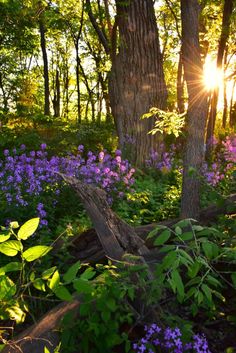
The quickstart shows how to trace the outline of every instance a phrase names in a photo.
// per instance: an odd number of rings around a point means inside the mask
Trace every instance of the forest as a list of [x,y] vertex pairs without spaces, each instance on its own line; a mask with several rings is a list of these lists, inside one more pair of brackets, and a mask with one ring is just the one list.
[[0,0],[0,353],[236,353],[236,47],[236,0]]

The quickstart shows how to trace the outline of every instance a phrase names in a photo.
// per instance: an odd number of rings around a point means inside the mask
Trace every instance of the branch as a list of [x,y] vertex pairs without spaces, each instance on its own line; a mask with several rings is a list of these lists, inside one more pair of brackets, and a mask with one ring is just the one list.
[[105,50],[106,54],[110,54],[110,50],[108,42],[106,35],[99,27],[96,20],[91,8],[91,5],[90,0],[86,0],[87,9],[88,13],[88,15],[93,26]]

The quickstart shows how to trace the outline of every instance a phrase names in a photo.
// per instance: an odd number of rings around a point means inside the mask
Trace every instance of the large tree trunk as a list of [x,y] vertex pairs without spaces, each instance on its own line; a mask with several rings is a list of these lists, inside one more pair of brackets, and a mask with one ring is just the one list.
[[[222,23],[221,34],[219,42],[217,57],[217,67],[220,71],[222,68],[223,58],[225,51],[230,29],[230,20],[233,10],[234,5],[233,4],[233,0],[225,0],[224,4],[223,15]],[[214,90],[212,94],[210,110],[207,130],[207,134],[206,141],[211,141],[213,137],[216,119],[219,90],[219,89],[218,85]],[[210,148],[211,144],[207,144]],[[208,151],[208,155],[209,153],[211,151]]]
[[49,81],[49,76],[48,61],[46,48],[45,31],[44,23],[42,18],[41,17],[39,21],[40,39],[41,47],[43,59],[44,80],[44,114],[49,116],[50,114],[50,101],[49,96],[50,98]]
[[117,14],[117,21],[119,29],[119,51],[118,55],[112,55],[112,69],[110,75],[109,90],[112,112],[116,123],[120,146],[124,152],[130,151],[131,160],[139,166],[143,165],[149,154],[151,149],[156,147],[157,136],[147,135],[153,126],[153,119],[140,120],[140,117],[152,107],[164,108],[166,104],[167,92],[164,77],[162,62],[162,57],[159,44],[158,31],[152,0],[132,0],[127,2],[116,0]]
[[181,217],[186,218],[198,218],[200,207],[200,180],[201,168],[204,157],[204,146],[205,130],[207,118],[207,97],[202,78],[203,76],[203,69],[201,61],[199,39],[198,17],[200,8],[197,0],[181,0],[182,37],[182,50],[185,78],[187,83],[188,97],[188,108],[186,126],[187,135],[183,161],[184,165],[181,207]]

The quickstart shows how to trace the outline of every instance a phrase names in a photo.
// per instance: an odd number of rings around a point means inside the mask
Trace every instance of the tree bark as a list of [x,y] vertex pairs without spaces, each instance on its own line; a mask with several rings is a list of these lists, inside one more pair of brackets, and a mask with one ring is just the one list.
[[203,68],[200,53],[198,19],[200,8],[197,0],[181,0],[182,39],[182,54],[185,77],[187,83],[188,97],[188,108],[186,124],[186,134],[187,132],[183,162],[183,179],[181,205],[181,218],[198,218],[200,209],[200,179],[201,169],[204,158],[204,146],[205,130],[207,118],[207,98],[206,91],[203,84]]
[[42,17],[39,21],[40,40],[42,53],[43,59],[44,82],[44,115],[50,116],[50,101],[49,96],[50,98],[49,81],[49,77],[48,60],[46,46],[45,32],[45,28]]
[[[222,68],[223,58],[225,51],[227,42],[229,35],[230,25],[230,21],[234,6],[233,1],[235,0],[225,0],[224,3],[223,15],[221,32],[218,49],[217,58],[217,67],[220,71]],[[206,141],[211,141],[213,137],[214,133],[216,119],[218,99],[219,91],[219,87],[217,86],[213,91],[212,96],[209,116],[207,130],[207,134]],[[209,143],[208,145],[211,150],[211,144]],[[210,151],[208,151],[209,155]]]
[[182,54],[180,51],[179,56],[179,58],[177,76],[177,103],[178,111],[180,114],[184,113],[185,109],[184,104],[184,82],[183,69]]
[[127,2],[116,0],[117,14],[117,21],[119,29],[119,54],[112,56],[112,66],[109,83],[109,91],[112,113],[114,117],[118,134],[120,146],[123,151],[130,151],[129,156],[132,162],[139,166],[143,166],[145,161],[149,156],[150,150],[157,147],[157,136],[147,135],[153,126],[153,119],[140,120],[140,117],[152,107],[166,108],[167,91],[164,79],[162,60],[158,35],[158,30],[152,0],[133,0]]

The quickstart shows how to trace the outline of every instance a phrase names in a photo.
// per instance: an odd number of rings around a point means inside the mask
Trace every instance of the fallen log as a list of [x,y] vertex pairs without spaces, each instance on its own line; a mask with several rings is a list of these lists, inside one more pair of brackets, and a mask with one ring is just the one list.
[[53,353],[60,341],[58,331],[61,320],[65,314],[72,311],[76,312],[81,302],[77,299],[72,302],[64,302],[58,305],[47,313],[35,324],[25,330],[19,335],[14,338],[14,340],[9,340],[7,346],[0,352],[5,353],[44,353],[44,347],[46,347],[50,353]]

